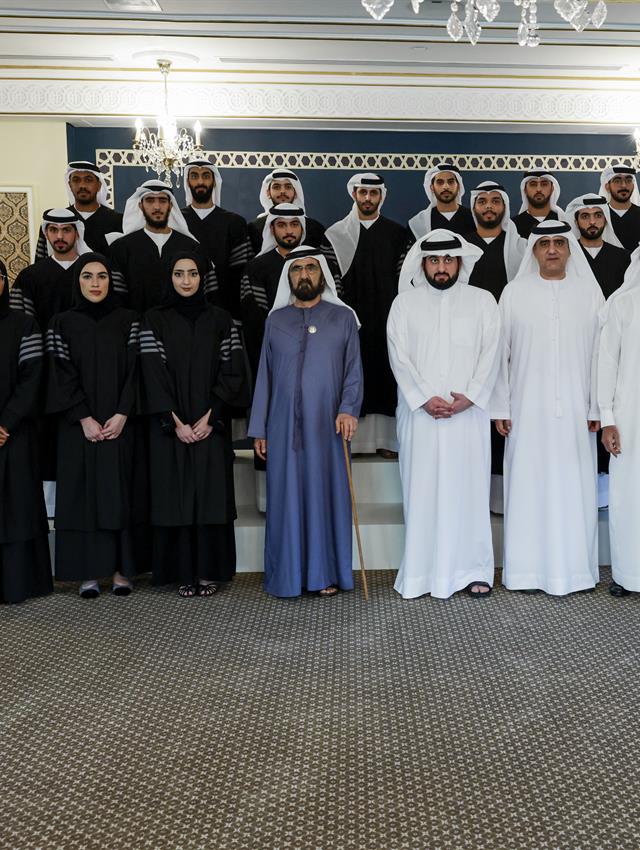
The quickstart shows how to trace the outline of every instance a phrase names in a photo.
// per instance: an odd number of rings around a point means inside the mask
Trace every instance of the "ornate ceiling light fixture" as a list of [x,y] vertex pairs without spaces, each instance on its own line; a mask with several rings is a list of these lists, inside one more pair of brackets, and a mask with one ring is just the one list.
[[[501,7],[498,0],[451,0],[451,13],[446,26],[447,32],[452,40],[458,41],[465,35],[469,42],[474,45],[480,40],[483,21],[492,22],[498,15]],[[554,0],[554,7],[557,13],[577,31],[582,32],[587,26],[591,25],[598,29],[602,27],[607,17],[607,6],[605,0]],[[520,8],[520,21],[517,31],[517,41],[520,46],[536,47],[540,42],[537,17],[537,0],[513,0],[514,5]],[[394,5],[394,0],[361,0],[361,4],[375,20],[381,21]],[[411,0],[411,5],[414,12],[418,15],[423,0]],[[458,14],[463,6],[462,17]]]
[[154,133],[147,128],[140,117],[135,121],[136,131],[132,147],[139,152],[141,161],[147,171],[155,170],[159,178],[171,183],[172,175],[176,175],[176,185],[180,186],[180,178],[183,168],[194,155],[203,150],[201,142],[202,127],[198,120],[194,125],[195,140],[184,128],[178,129],[176,120],[169,111],[168,88],[168,76],[172,61],[158,58],[157,63],[163,78],[164,91],[163,110],[156,120],[158,129]]

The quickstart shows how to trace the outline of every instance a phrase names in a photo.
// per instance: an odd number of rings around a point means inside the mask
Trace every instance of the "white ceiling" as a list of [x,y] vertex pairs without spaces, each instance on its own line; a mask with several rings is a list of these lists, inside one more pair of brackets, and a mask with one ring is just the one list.
[[[131,82],[155,79],[155,58],[167,54],[173,61],[172,79],[197,82],[307,85],[319,88],[328,85],[432,85],[505,87],[531,91],[549,88],[580,92],[595,90],[633,93],[628,111],[634,111],[640,84],[640,3],[609,2],[609,17],[603,29],[576,33],[557,17],[551,0],[538,0],[542,42],[539,48],[519,48],[514,39],[519,12],[510,0],[503,0],[498,21],[485,26],[480,44],[451,43],[443,25],[450,13],[449,2],[424,1],[419,15],[412,14],[410,0],[398,0],[382,23],[374,22],[356,0],[158,0],[162,12],[110,12],[103,0],[0,0],[0,81],[45,79]],[[629,114],[629,124],[640,123],[640,115]]]

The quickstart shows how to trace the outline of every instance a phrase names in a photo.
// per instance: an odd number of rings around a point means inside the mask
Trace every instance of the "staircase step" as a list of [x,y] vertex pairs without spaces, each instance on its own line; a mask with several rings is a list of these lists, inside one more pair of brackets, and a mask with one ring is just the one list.
[[[358,507],[361,538],[366,569],[399,569],[404,547],[404,526],[402,504],[384,504],[360,503]],[[236,523],[236,535],[239,572],[263,571],[264,533],[265,516],[253,506],[238,507],[238,519]],[[599,511],[599,565],[610,565],[608,511]],[[491,515],[492,534],[496,569],[503,567],[503,516]],[[353,534],[353,562],[355,570],[359,567],[356,538]]]

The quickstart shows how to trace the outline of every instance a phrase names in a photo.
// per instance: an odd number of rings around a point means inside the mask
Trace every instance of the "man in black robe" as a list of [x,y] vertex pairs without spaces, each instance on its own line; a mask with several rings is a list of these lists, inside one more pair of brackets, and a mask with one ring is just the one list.
[[230,581],[235,573],[236,561],[234,530],[235,510],[231,434],[229,418],[230,407],[248,405],[245,357],[239,333],[229,313],[206,302],[201,282],[206,268],[199,256],[192,251],[175,254],[164,266],[162,305],[147,312],[141,328],[140,345],[144,401],[150,419],[151,521],[153,528],[153,579],[156,584],[177,582],[181,597],[212,596],[220,582]]
[[266,318],[273,305],[282,269],[290,252],[304,242],[306,219],[303,209],[293,204],[284,203],[274,206],[263,220],[264,237],[260,253],[248,263],[242,278],[241,287],[241,315],[246,346],[253,377],[257,374]]
[[465,192],[462,176],[458,168],[449,162],[442,162],[427,171],[424,180],[424,191],[430,203],[428,207],[415,215],[408,223],[415,239],[419,239],[434,229],[443,228],[462,235],[474,229],[474,223],[470,208],[460,205]]
[[94,599],[99,593],[98,579],[109,576],[114,594],[123,597],[131,592],[130,576],[150,570],[150,547],[148,543],[146,470],[144,463],[146,429],[135,418],[138,389],[138,359],[139,321],[135,312],[118,306],[108,262],[102,254],[85,253],[76,264],[72,308],[55,316],[47,329],[46,342],[49,363],[47,411],[58,415],[58,470],[55,522],[56,532],[55,571],[57,580],[81,582],[80,596]]
[[[84,161],[75,161],[68,164],[65,174],[65,182],[69,203],[69,210],[78,214],[84,222],[85,227],[84,238],[86,244],[91,250],[106,253],[108,246],[107,234],[120,234],[122,230],[122,214],[113,209],[106,204],[108,190],[101,171],[95,163]],[[37,243],[35,258],[40,259],[47,257],[46,241],[41,234]]]
[[389,363],[386,339],[386,324],[389,311],[398,290],[399,273],[409,247],[413,240],[410,231],[402,225],[382,216],[380,210],[386,196],[384,180],[375,173],[355,174],[348,182],[347,190],[353,204],[350,214],[327,229],[326,237],[332,247],[342,278],[342,298],[357,314],[361,321],[360,342],[364,376],[364,396],[360,424],[353,443],[354,452],[378,452],[388,458],[397,457],[397,441],[395,425],[395,412],[397,401],[397,387]]
[[219,289],[221,306],[230,311],[235,318],[239,318],[240,282],[245,267],[252,254],[246,220],[239,215],[221,207],[222,178],[218,168],[205,159],[199,158],[191,161],[184,169],[184,187],[187,206],[182,209],[183,216],[191,233],[199,242],[214,266]]
[[471,191],[472,212],[476,229],[465,235],[465,239],[483,249],[483,256],[476,262],[470,277],[469,283],[491,292],[498,301],[506,284],[515,277],[523,254],[526,243],[519,235],[509,213],[509,198],[503,186],[493,181],[483,181]]
[[612,227],[612,215],[605,197],[589,195],[584,195],[572,200],[566,209],[566,218],[579,242],[587,260],[599,284],[606,299],[622,285],[625,273],[630,263],[630,253],[622,247]]
[[609,203],[613,228],[621,244],[626,250],[633,252],[640,242],[640,194],[637,183],[636,170],[626,166],[614,165],[605,169],[601,175],[600,195],[606,197]]
[[[607,300],[622,284],[631,259],[629,252],[622,247],[612,227],[612,215],[606,197],[585,195],[572,200],[566,209],[566,218],[579,242],[589,265]],[[608,478],[604,478],[609,472],[609,454],[598,435],[597,443],[598,469],[599,476],[598,487],[599,508],[608,506]]]
[[[493,181],[483,181],[471,191],[472,212],[477,229],[465,236],[466,240],[482,249],[483,255],[475,264],[469,278],[469,284],[482,288],[492,293],[498,302],[507,283],[515,277],[527,243],[519,236],[514,223],[510,217],[509,197],[503,186]],[[490,508],[495,513],[503,513],[503,477],[504,438],[492,427],[491,432],[491,487]]]
[[[260,203],[264,211],[248,224],[249,235],[254,255],[261,253],[265,218],[271,208],[282,203],[292,204],[305,210],[305,201],[301,181],[293,171],[286,169],[277,169],[267,175],[262,182],[260,193]],[[318,221],[305,215],[305,243],[314,247],[321,247],[326,228]]]
[[210,300],[215,301],[219,300],[219,290],[214,268],[195,238],[190,232],[180,210],[175,202],[172,187],[157,180],[149,180],[142,184],[127,201],[123,221],[124,236],[113,242],[108,255],[112,264],[114,290],[124,304],[141,313],[160,303],[161,294],[162,258],[171,256],[179,251],[192,250],[201,255],[207,269],[204,290]]
[[63,208],[46,210],[41,225],[41,233],[45,241],[49,256],[27,267],[20,272],[15,282],[10,295],[11,309],[21,311],[36,318],[40,327],[45,329],[53,315],[70,307],[71,301],[73,274],[73,267],[79,255],[87,252],[88,248],[84,242],[84,222],[75,212]]
[[[71,307],[74,268],[79,256],[88,250],[83,240],[84,222],[74,211],[63,208],[48,210],[44,213],[41,227],[50,256],[27,267],[19,274],[11,291],[10,300],[12,310],[20,311],[36,319],[40,328],[46,329],[53,316]],[[48,417],[38,420],[41,458],[41,470],[44,482],[54,482],[56,477],[56,417]],[[53,487],[47,484],[47,506],[51,514],[53,503]]]
[[52,592],[51,568],[48,541],[48,528],[38,458],[35,418],[39,403],[43,353],[42,337],[34,317],[10,310],[8,281],[4,264],[0,261],[0,602],[14,603]]
[[513,220],[519,234],[523,239],[527,239],[535,226],[543,220],[558,220],[563,211],[558,205],[560,193],[560,187],[556,178],[548,172],[543,170],[525,172],[520,187],[522,202],[518,215],[514,216]]

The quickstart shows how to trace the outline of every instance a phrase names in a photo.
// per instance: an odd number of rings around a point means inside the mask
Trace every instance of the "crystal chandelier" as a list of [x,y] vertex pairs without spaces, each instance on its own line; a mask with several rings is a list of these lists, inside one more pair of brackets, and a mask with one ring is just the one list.
[[155,170],[159,178],[171,184],[172,175],[176,175],[176,185],[180,186],[180,178],[184,167],[195,154],[203,150],[201,142],[202,127],[198,120],[194,125],[195,140],[184,128],[178,129],[176,119],[169,113],[168,92],[168,76],[171,65],[170,60],[158,59],[157,63],[163,78],[164,92],[163,111],[157,118],[157,131],[153,132],[144,126],[142,119],[138,118],[135,123],[136,131],[133,144],[133,149],[139,151],[139,157],[146,170]]
[[[483,21],[492,22],[500,12],[500,3],[496,0],[451,0],[451,13],[446,26],[447,32],[452,40],[459,41],[464,35],[474,46],[480,39]],[[589,0],[554,0],[554,7],[557,13],[577,31],[582,32],[587,26],[591,25],[598,29],[602,27],[607,17],[607,6],[605,0],[597,0],[591,4]],[[517,31],[517,41],[520,46],[536,47],[540,42],[537,18],[537,0],[513,0],[514,5],[520,8],[520,21]],[[361,4],[375,20],[381,21],[394,4],[394,0],[361,0]],[[423,0],[411,0],[412,9],[417,15]]]

